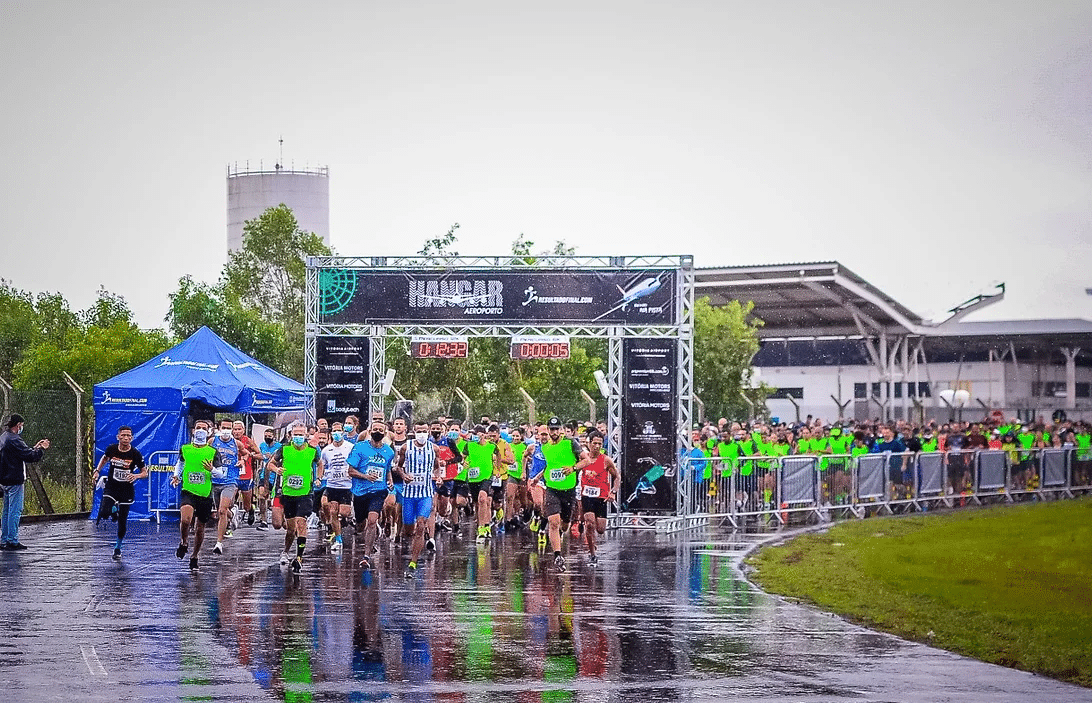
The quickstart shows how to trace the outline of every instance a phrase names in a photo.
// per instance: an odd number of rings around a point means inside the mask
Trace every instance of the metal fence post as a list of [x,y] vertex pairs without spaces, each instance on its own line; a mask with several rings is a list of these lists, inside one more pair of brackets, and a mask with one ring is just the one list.
[[72,378],[67,372],[62,372],[65,380],[76,395],[75,470],[76,505],[80,512],[86,511],[86,501],[83,476],[83,446],[82,437],[83,433],[82,422],[82,401],[84,390]]

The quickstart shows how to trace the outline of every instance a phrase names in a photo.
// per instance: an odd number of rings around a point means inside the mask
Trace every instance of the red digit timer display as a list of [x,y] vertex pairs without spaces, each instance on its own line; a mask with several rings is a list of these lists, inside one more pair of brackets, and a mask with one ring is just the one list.
[[431,359],[451,359],[468,357],[468,343],[464,341],[412,341],[410,345],[410,354],[412,358]]
[[562,342],[512,342],[510,349],[510,355],[513,360],[545,359],[566,359],[570,357],[570,346],[568,341]]

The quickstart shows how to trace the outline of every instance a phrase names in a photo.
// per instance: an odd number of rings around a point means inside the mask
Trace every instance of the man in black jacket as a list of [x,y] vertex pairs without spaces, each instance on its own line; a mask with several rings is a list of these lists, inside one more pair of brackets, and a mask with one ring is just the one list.
[[50,443],[48,439],[40,439],[33,448],[28,447],[20,436],[24,426],[24,418],[17,414],[12,414],[6,424],[6,430],[0,436],[0,489],[3,493],[3,511],[0,517],[0,550],[22,550],[28,548],[19,542],[18,533],[24,498],[24,486],[26,475],[25,462],[37,463],[43,459],[44,449],[49,449]]

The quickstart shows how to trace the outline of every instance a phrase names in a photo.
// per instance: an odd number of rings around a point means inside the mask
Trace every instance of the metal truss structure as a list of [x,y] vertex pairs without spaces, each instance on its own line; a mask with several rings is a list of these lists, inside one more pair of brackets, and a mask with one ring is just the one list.
[[[363,336],[371,339],[367,386],[370,410],[384,411],[383,385],[387,370],[386,358],[387,340],[392,337],[408,338],[417,335],[449,335],[502,338],[523,335],[566,335],[570,337],[608,339],[608,354],[606,376],[609,392],[607,399],[607,420],[609,443],[613,459],[619,462],[618,449],[621,445],[622,412],[625,393],[623,378],[623,341],[627,338],[676,339],[678,347],[676,435],[679,451],[690,448],[693,416],[694,270],[692,256],[554,256],[519,257],[507,256],[397,257],[308,257],[306,276],[305,383],[311,397],[315,394],[317,360],[317,338],[327,336]],[[575,323],[571,324],[462,324],[444,320],[431,324],[380,325],[370,324],[324,324],[320,314],[320,274],[323,269],[383,271],[433,272],[449,270],[524,271],[534,268],[597,270],[671,268],[677,270],[676,311],[677,325],[660,325]],[[678,495],[677,506],[688,505],[688,496]]]

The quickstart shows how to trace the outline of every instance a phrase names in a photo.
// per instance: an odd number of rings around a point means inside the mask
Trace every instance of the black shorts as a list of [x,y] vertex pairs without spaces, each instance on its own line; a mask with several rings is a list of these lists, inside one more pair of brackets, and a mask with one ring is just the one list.
[[352,493],[350,488],[334,488],[328,486],[325,490],[325,494],[329,503],[337,503],[343,505],[350,505],[352,502]]
[[492,498],[495,501],[503,501],[505,496],[505,486],[506,480],[502,480],[500,486],[492,485],[491,484]]
[[291,496],[283,495],[280,497],[285,519],[302,518],[306,518],[312,513],[313,507],[312,496],[308,494],[301,496]]
[[583,514],[593,513],[597,519],[606,519],[607,515],[607,501],[603,498],[594,498],[586,496],[581,496],[581,503]]
[[212,495],[203,497],[192,494],[186,491],[181,491],[180,496],[180,506],[191,506],[194,511],[194,517],[199,521],[203,523],[207,523],[211,522],[213,507]]
[[440,496],[451,498],[455,496],[455,480],[446,480],[438,484],[435,492]]
[[313,505],[321,506],[321,501],[323,496],[326,491],[326,487],[322,487],[313,491]]
[[363,525],[366,521],[369,513],[381,514],[383,509],[384,502],[389,492],[385,491],[380,491],[372,492],[361,495],[353,495],[352,502],[354,509],[354,515],[358,525]]
[[572,512],[575,496],[575,489],[560,490],[548,487],[545,491],[543,502],[543,506],[545,517],[549,518],[553,515],[560,515],[562,523],[570,523],[572,516]]
[[450,497],[461,496],[469,500],[470,496],[470,485],[468,482],[459,480],[452,480],[453,487],[453,491]]
[[103,497],[109,496],[116,504],[123,505],[130,505],[134,503],[135,495],[133,484],[127,483],[107,481],[104,491]]
[[485,480],[474,482],[468,484],[471,499],[476,500],[481,493],[485,492],[491,496],[492,494],[492,478]]

